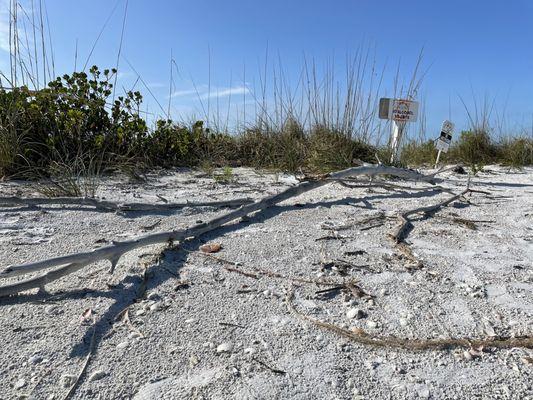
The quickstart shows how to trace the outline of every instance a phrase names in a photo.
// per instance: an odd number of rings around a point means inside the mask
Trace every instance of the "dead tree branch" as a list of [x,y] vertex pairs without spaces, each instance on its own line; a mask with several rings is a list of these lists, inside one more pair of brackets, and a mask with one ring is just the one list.
[[[112,272],[122,255],[137,248],[159,243],[183,241],[188,238],[194,238],[255,212],[260,211],[306,192],[320,187],[329,183],[328,179],[306,181],[291,187],[279,193],[265,198],[256,202],[242,206],[236,210],[203,223],[184,229],[155,233],[139,237],[128,241],[118,242],[87,252],[81,252],[25,264],[10,266],[0,273],[0,277],[12,277],[54,267],[59,267],[42,275],[14,283],[0,286],[0,297],[14,294],[33,288],[44,288],[44,285],[81,269],[89,264],[102,260],[110,260]],[[434,184],[435,180],[434,175],[424,175],[415,171],[380,165],[365,164],[365,165],[348,169],[330,174],[326,177],[333,179],[342,179],[355,176],[366,175],[371,177],[381,175],[391,175],[415,181],[421,181]]]
[[15,197],[0,197],[0,206],[32,206],[55,205],[65,205],[86,206],[95,207],[98,211],[112,212],[121,211],[119,212],[132,211],[165,211],[188,207],[238,207],[252,202],[253,200],[249,198],[242,198],[230,200],[224,200],[200,202],[186,202],[158,204],[134,202],[132,203],[120,203],[92,198],[65,197],[49,198],[33,197],[25,198]]
[[397,243],[401,243],[404,239],[404,234],[406,230],[411,224],[410,216],[421,213],[427,214],[433,212],[435,212],[457,200],[461,198],[472,190],[468,187],[460,193],[452,196],[447,199],[436,204],[424,207],[420,207],[410,210],[406,211],[399,215],[399,223],[397,227],[388,235]]

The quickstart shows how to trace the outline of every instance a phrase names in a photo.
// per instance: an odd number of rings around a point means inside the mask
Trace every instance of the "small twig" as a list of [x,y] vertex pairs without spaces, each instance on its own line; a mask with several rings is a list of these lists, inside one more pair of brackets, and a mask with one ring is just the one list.
[[333,231],[331,234],[317,238],[315,241],[334,240],[344,240],[348,238],[337,233]]
[[348,282],[344,284],[344,287],[348,290],[357,298],[362,298],[365,297],[372,298],[376,297],[370,294],[365,291],[354,282],[352,281],[353,282]]
[[384,223],[379,223],[381,224],[377,224],[364,227],[363,227],[358,230],[363,231],[370,230],[374,228],[380,227],[384,225]]
[[264,362],[254,357],[252,357],[252,360],[260,364],[264,367],[276,374],[285,375],[286,373],[285,371],[278,369],[274,368],[270,366]]
[[256,279],[260,279],[258,275],[253,273],[240,270],[234,267],[229,266],[225,265],[227,266],[224,266],[224,269],[230,272],[234,272],[242,275],[245,276]]
[[246,329],[246,327],[244,326],[232,323],[224,322],[219,322],[219,325],[224,326],[234,327],[237,328]]
[[361,298],[365,297],[369,298],[373,298],[376,296],[371,295],[365,291],[360,287],[353,281],[351,282],[347,282],[341,285],[336,286],[329,288],[317,291],[315,291],[315,294],[322,294],[330,292],[335,291],[343,290],[348,292],[356,298]]
[[89,351],[86,357],[83,365],[75,381],[71,386],[68,392],[63,398],[63,400],[69,399],[74,393],[79,384],[81,377],[84,375],[91,358],[95,348],[96,328],[94,318],[93,320],[93,330],[90,344]]
[[129,314],[129,307],[124,314],[122,318],[121,317],[122,322],[126,324],[132,332],[134,332],[140,335],[140,337],[145,338],[145,335],[137,328],[133,325],[130,319]]
[[336,286],[329,288],[324,289],[316,291],[315,290],[315,294],[319,294],[328,293],[334,291],[339,291],[346,288],[344,287],[346,286],[342,285],[340,286]]

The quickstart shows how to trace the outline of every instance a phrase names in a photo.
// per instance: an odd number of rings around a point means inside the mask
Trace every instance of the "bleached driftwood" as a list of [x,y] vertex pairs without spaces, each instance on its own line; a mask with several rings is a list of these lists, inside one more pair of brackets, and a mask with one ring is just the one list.
[[[353,189],[366,188],[380,188],[388,190],[394,190],[417,191],[424,191],[429,190],[425,187],[416,187],[401,185],[394,184],[387,182],[374,180],[370,183],[362,182],[360,180],[352,179],[344,179],[340,180],[336,180],[336,182],[345,187]],[[431,188],[432,191],[436,191],[445,192],[449,193],[454,194],[452,190],[448,188],[441,186],[437,185],[433,185]]]
[[27,206],[60,205],[91,206],[102,211],[164,211],[188,207],[238,207],[244,204],[251,203],[253,200],[249,198],[243,198],[228,200],[223,200],[200,202],[187,202],[158,204],[133,202],[131,203],[120,203],[92,198],[67,197],[47,198],[37,197],[23,198],[14,196],[12,197],[0,197],[0,206],[4,205],[11,206]]
[[402,213],[398,216],[399,222],[398,226],[388,235],[397,243],[402,242],[404,238],[403,236],[406,229],[411,223],[410,216],[421,213],[425,213],[424,214],[437,211],[442,208],[463,197],[468,193],[472,191],[468,186],[467,188],[458,194],[455,194],[444,200],[436,204],[424,207],[420,207],[406,211]]
[[62,266],[42,275],[14,283],[0,286],[0,297],[15,294],[28,289],[39,288],[66,275],[73,273],[92,263],[106,259],[111,262],[111,273],[123,254],[137,248],[159,243],[181,241],[199,236],[252,213],[265,209],[286,200],[329,183],[331,179],[335,180],[364,175],[371,177],[382,175],[391,175],[409,180],[435,183],[435,174],[425,175],[415,171],[380,165],[364,164],[364,165],[329,174],[325,179],[305,181],[274,195],[265,198],[261,200],[241,207],[229,213],[189,228],[164,232],[155,233],[101,247],[92,251],[76,253],[35,262],[19,265],[10,266],[0,273],[0,277],[11,277],[25,274],[57,266]]

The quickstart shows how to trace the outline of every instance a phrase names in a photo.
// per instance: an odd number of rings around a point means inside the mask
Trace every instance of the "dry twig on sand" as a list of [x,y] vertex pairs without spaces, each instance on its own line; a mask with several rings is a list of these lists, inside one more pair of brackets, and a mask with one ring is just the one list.
[[96,340],[95,341],[96,335],[96,327],[93,319],[92,328],[92,333],[91,340],[88,353],[82,366],[75,380],[71,386],[70,386],[69,390],[63,398],[63,400],[68,400],[75,392],[83,375],[84,375],[86,371],[91,358],[95,350]]
[[292,289],[288,294],[286,300],[289,311],[301,319],[312,323],[320,328],[333,332],[354,342],[375,347],[411,350],[434,350],[458,347],[470,348],[474,347],[495,348],[533,348],[533,336],[529,335],[524,337],[504,337],[483,339],[465,338],[423,339],[414,339],[400,338],[393,336],[379,336],[371,335],[366,332],[362,331],[356,333],[333,324],[313,318],[302,313],[295,308],[293,303],[294,297],[294,290]]
[[402,213],[398,216],[399,223],[395,230],[388,235],[397,243],[401,243],[405,239],[404,234],[405,232],[411,224],[410,216],[421,213],[426,214],[426,215],[430,213],[435,212],[463,197],[468,193],[473,191],[468,187],[460,193],[452,196],[440,202],[430,206],[420,207],[406,211]]
[[457,200],[464,199],[468,193],[479,193],[488,194],[487,192],[476,190],[470,188],[470,181],[468,181],[467,188],[458,194],[454,194],[446,199],[430,206],[420,207],[405,211],[398,216],[399,223],[395,229],[388,235],[396,243],[396,247],[399,252],[412,263],[413,267],[409,269],[417,269],[422,268],[423,264],[416,256],[409,245],[404,241],[407,235],[407,231],[412,225],[412,221],[410,217],[417,214],[429,215],[438,211]]

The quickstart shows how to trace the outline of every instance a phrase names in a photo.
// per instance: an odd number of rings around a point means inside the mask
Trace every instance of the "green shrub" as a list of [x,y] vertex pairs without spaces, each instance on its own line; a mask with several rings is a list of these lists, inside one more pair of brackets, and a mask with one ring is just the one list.
[[131,157],[142,153],[148,130],[145,121],[138,115],[142,97],[139,92],[130,92],[118,97],[113,104],[109,102],[113,85],[109,82],[117,70],[104,70],[102,74],[94,65],[87,74],[83,72],[60,77],[49,83],[47,87],[37,91],[32,91],[25,87],[16,88],[10,91],[0,90],[0,128],[5,149],[6,132],[10,131],[8,139],[18,152],[16,157],[6,156],[7,150],[2,151],[2,164],[10,163],[12,170],[25,170],[29,172],[35,169],[43,170],[54,161],[60,162],[82,154],[92,157],[96,154],[105,154],[108,162],[124,157]]
[[275,163],[273,155],[274,153],[274,142],[272,139],[271,134],[264,132],[257,128],[249,128],[237,135],[236,139],[238,147],[238,151],[241,164],[258,168],[273,168]]
[[[436,160],[437,151],[434,140],[430,140],[421,143],[414,141],[409,142],[402,147],[400,159],[402,164],[405,165],[421,166],[423,165],[428,166],[433,166]],[[442,153],[440,161],[443,161],[445,153]]]
[[199,156],[200,160],[206,160],[218,167],[226,165],[237,166],[241,165],[240,155],[236,137],[225,133],[206,133],[202,138]]
[[238,153],[243,165],[247,165],[259,168],[269,168],[287,171],[291,172],[295,172],[304,167],[306,163],[306,137],[303,128],[296,120],[289,118],[285,123],[281,130],[275,131],[268,128],[264,129],[257,127],[248,128],[241,134],[237,136],[237,141],[239,149]]
[[232,168],[228,166],[225,166],[222,170],[222,172],[213,174],[213,177],[217,183],[223,184],[227,184],[232,182],[236,179],[235,178]]
[[520,137],[516,138],[507,138],[500,143],[498,147],[498,158],[502,164],[517,168],[528,165],[533,165],[533,138]]
[[483,130],[476,130],[472,131],[462,131],[459,140],[451,147],[449,152],[447,155],[447,159],[459,162],[462,162],[472,167],[477,167],[492,163],[497,161],[497,150],[488,133]]
[[166,167],[175,166],[195,166],[199,163],[201,143],[204,135],[203,122],[199,121],[194,124],[190,128],[176,124],[170,120],[158,120],[154,132],[150,135],[146,144],[146,150],[147,162],[152,165],[157,165]]
[[301,125],[293,118],[288,118],[283,125],[281,132],[273,133],[270,138],[273,142],[271,147],[273,152],[270,156],[274,162],[274,167],[281,170],[291,172],[296,172],[305,166],[306,154],[306,139],[304,131]]
[[330,172],[336,170],[344,169],[354,165],[354,161],[359,160],[370,162],[374,159],[376,150],[374,147],[359,141],[355,141],[346,135],[339,132],[332,131],[323,127],[315,127],[311,132],[309,139],[308,153],[308,164],[311,170],[318,172]]

